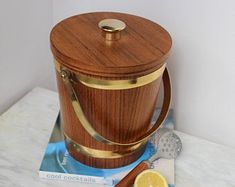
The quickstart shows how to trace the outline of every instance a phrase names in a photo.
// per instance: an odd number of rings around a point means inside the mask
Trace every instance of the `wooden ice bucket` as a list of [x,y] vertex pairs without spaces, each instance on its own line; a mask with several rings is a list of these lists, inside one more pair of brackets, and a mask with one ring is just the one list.
[[[169,33],[159,25],[146,19],[132,15],[119,13],[101,12],[95,12],[74,16],[64,20],[56,25],[53,29],[50,36],[51,44],[51,48],[54,55],[60,103],[60,109],[66,145],[69,152],[75,159],[87,165],[102,168],[113,168],[123,166],[129,164],[139,158],[145,150],[146,143],[152,134],[157,130],[164,120],[169,109],[171,93],[168,73],[165,68],[166,62],[172,42]],[[150,123],[155,107],[160,85],[163,78],[164,86],[164,100],[161,113],[155,124],[151,127]]]

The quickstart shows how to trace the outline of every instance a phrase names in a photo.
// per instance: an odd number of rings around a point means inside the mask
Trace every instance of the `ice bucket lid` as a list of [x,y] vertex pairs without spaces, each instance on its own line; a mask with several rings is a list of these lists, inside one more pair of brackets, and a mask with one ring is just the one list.
[[73,71],[95,76],[119,78],[132,77],[145,75],[150,73],[161,67],[168,56],[172,43],[171,37],[167,31],[159,25],[151,21],[141,17],[122,13],[104,12],[97,12],[78,15],[65,19],[56,25],[51,32],[50,38],[52,51],[55,59],[60,63]]

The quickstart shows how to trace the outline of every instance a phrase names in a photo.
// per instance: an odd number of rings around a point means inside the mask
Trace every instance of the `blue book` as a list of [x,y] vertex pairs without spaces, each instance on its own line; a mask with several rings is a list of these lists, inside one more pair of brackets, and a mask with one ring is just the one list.
[[[62,130],[60,122],[59,114],[57,119],[44,155],[39,171],[40,178],[45,179],[56,180],[71,181],[81,183],[89,183],[109,185],[112,186],[116,184],[131,170],[142,161],[147,159],[153,155],[156,150],[155,141],[157,137],[157,133],[150,139],[148,143],[145,151],[141,157],[137,160],[131,164],[123,167],[112,169],[102,169],[90,167],[83,164],[77,161],[71,157],[66,149]],[[169,187],[174,187],[174,160],[160,159],[155,161],[153,165],[155,170],[159,171],[166,179],[168,181]],[[171,109],[163,126],[167,128],[173,129],[173,112]],[[157,110],[153,118],[153,122],[156,119],[159,113],[159,110]]]

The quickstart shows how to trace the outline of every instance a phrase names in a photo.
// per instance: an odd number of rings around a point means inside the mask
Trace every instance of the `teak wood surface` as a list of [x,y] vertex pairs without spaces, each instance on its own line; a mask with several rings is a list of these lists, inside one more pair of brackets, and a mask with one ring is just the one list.
[[[171,45],[171,39],[167,31],[157,24],[146,19],[126,14],[116,13],[91,13],[71,17],[65,20],[56,25],[51,33],[51,46],[54,57],[59,63],[66,67],[71,71],[85,74],[89,76],[93,76],[104,79],[121,79],[137,77],[148,74],[159,68],[165,61],[168,56]],[[161,76],[153,82],[143,86],[135,88],[123,90],[106,90],[91,88],[84,85],[79,82],[73,83],[78,99],[87,118],[94,128],[98,132],[103,136],[114,141],[121,142],[132,142],[146,133],[150,126],[150,122],[154,111],[159,89],[161,82]],[[57,83],[58,87],[63,128],[67,135],[72,139],[82,145],[90,148],[102,150],[124,150],[126,146],[109,145],[99,142],[93,138],[85,131],[75,113],[63,82],[57,71]],[[105,168],[113,168],[123,166],[131,163],[140,157],[145,149],[145,145],[141,147],[130,155],[114,159],[103,159],[90,157],[77,152],[71,145],[67,145],[68,150],[73,157],[83,163],[94,167]],[[109,42],[105,41],[97,25],[103,18],[114,18],[119,19],[125,22],[128,27],[123,31],[121,40]]]
[[[114,141],[121,142],[131,142],[145,134],[149,127],[152,116],[154,111],[157,98],[157,94],[161,83],[161,77],[150,84],[137,88],[125,90],[104,90],[91,88],[87,87],[80,83],[77,83],[73,85],[75,89],[82,108],[89,121],[98,132],[105,137]],[[63,128],[67,135],[75,141],[84,146],[101,150],[119,150],[126,149],[126,146],[121,146],[107,145],[99,142],[89,135],[82,126],[74,111],[68,93],[60,76],[57,72],[57,80],[60,99],[60,104]],[[117,167],[129,164],[138,158],[143,153],[144,149],[139,149],[136,153],[120,159],[100,159],[84,156],[75,150],[70,145],[69,151],[73,157],[86,164],[94,167],[109,168]]]
[[[68,18],[57,24],[53,29],[50,37],[52,50],[55,58],[60,62],[72,70],[91,75],[96,75],[108,78],[114,77],[123,78],[132,76],[139,76],[147,74],[159,68],[164,62],[168,55],[172,42],[169,33],[159,25],[147,19],[127,14],[117,13],[98,12],[79,15]],[[114,41],[106,41],[102,34],[102,32],[98,26],[99,21],[107,18],[119,19],[125,22],[127,26],[121,33],[121,39]]]

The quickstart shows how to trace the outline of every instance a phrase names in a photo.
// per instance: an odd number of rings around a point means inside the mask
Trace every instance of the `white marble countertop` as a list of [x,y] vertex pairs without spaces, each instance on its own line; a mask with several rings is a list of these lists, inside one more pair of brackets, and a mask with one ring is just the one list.
[[[100,185],[87,185],[79,183],[56,181],[47,181],[39,179],[38,174],[38,170],[56,118],[58,113],[59,107],[58,102],[57,93],[41,88],[35,88],[3,114],[0,118],[0,187],[50,187],[54,186],[59,187],[77,186],[90,187],[94,186],[98,187]],[[177,159],[175,163],[175,173],[176,187],[235,187],[235,149],[214,143],[176,131],[182,140],[183,144],[183,150],[181,154]]]

